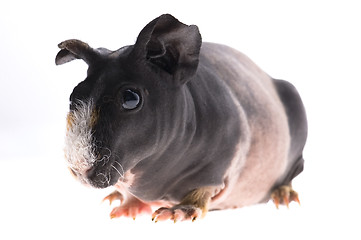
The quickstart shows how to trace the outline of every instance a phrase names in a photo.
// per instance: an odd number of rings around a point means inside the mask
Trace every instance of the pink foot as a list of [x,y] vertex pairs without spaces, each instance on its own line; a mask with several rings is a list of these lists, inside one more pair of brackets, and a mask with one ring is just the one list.
[[134,221],[137,216],[144,214],[149,214],[149,216],[152,212],[151,206],[133,197],[129,199],[128,198],[126,202],[125,203],[118,207],[116,207],[111,211],[110,216],[111,219],[120,217],[124,216],[125,217],[130,217],[134,219]]
[[159,221],[172,220],[175,222],[180,221],[190,220],[194,221],[198,218],[202,216],[202,210],[192,205],[177,205],[171,208],[164,208],[166,207],[161,208],[154,212],[152,216],[152,220],[155,220],[155,222]]

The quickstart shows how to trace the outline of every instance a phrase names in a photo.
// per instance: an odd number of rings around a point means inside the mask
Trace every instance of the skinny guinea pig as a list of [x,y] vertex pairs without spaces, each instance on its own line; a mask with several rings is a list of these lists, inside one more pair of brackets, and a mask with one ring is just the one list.
[[[307,122],[304,107],[296,89],[286,81],[272,79],[243,54],[227,46],[211,43],[203,43],[197,26],[183,24],[167,13],[151,21],[140,33],[134,45],[126,46],[114,51],[103,48],[94,49],[80,40],[68,40],[59,44],[60,50],[56,57],[57,66],[75,59],[83,59],[88,66],[87,78],[75,87],[70,97],[70,110],[67,117],[67,126],[65,154],[71,172],[83,183],[97,188],[115,187],[116,191],[105,198],[111,202],[120,199],[121,205],[112,210],[111,217],[127,216],[134,218],[139,214],[150,213],[155,221],[170,219],[174,221],[194,220],[205,215],[207,211],[241,207],[273,200],[276,206],[294,201],[299,202],[297,192],[292,189],[291,182],[303,169],[304,160],[302,154],[307,136]],[[154,207],[160,208],[152,213]]]

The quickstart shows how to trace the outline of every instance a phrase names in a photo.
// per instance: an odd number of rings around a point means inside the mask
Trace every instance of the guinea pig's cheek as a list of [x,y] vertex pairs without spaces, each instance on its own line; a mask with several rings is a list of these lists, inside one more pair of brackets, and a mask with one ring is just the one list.
[[69,112],[67,118],[67,129],[65,143],[65,156],[69,166],[78,178],[82,178],[86,176],[87,171],[92,168],[97,159],[97,155],[94,151],[92,126],[94,125],[98,117],[97,113],[94,109],[92,102],[83,102],[78,104],[76,109]]
[[[97,123],[99,115],[99,111],[95,109],[94,108],[91,112],[89,120],[89,127],[92,128]],[[75,113],[74,115],[74,111],[70,111],[67,115],[67,122],[66,127],[67,131],[71,130],[72,126],[73,127],[76,115]]]
[[90,118],[90,127],[93,128],[96,124],[98,120],[99,115],[99,111],[98,110],[94,108],[92,111]]
[[71,112],[69,112],[67,116],[67,123],[66,128],[67,126],[67,132],[72,128],[73,118],[73,116]]
[[78,174],[75,172],[77,171],[75,171],[70,167],[68,167],[68,169],[70,173],[74,178],[74,179],[79,180],[80,180]]

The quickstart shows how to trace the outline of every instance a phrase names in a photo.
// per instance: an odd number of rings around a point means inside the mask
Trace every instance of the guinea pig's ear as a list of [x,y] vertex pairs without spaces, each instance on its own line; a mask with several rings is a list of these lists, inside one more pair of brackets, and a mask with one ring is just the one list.
[[71,39],[60,43],[58,46],[61,50],[58,53],[55,60],[56,65],[60,65],[71,61],[77,59],[82,59],[89,65],[94,62],[98,60],[100,57],[100,52],[96,49],[91,48],[88,44],[76,39]]
[[171,74],[176,82],[183,84],[188,81],[191,76],[193,76],[197,69],[199,60],[199,55],[202,42],[200,33],[197,26],[193,25],[188,26],[180,22],[171,15],[165,14],[149,23],[142,31],[138,37],[135,47],[137,50],[142,49],[143,55],[147,61],[169,74]]

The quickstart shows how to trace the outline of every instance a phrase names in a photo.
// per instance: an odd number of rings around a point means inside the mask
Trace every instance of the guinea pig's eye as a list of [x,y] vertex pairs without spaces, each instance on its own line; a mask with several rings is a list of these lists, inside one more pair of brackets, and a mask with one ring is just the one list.
[[139,94],[132,90],[128,89],[123,92],[123,102],[122,106],[124,109],[131,110],[137,108],[139,105],[141,100]]

